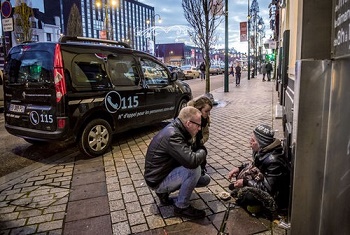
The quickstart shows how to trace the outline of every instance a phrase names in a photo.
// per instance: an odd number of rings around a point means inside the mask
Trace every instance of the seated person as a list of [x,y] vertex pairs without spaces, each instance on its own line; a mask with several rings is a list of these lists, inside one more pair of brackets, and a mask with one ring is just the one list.
[[237,203],[240,204],[248,209],[253,207],[266,209],[270,212],[274,212],[278,209],[280,210],[288,208],[289,198],[290,176],[290,165],[284,154],[280,140],[274,138],[274,131],[268,125],[258,125],[253,131],[250,142],[250,145],[253,151],[253,162],[250,164],[244,164],[239,167],[234,167],[228,174],[228,179],[230,180],[234,177],[236,177],[236,181],[230,184],[229,188],[233,190],[232,195],[238,197]]
[[[192,147],[192,140],[201,128],[201,112],[196,108],[188,106],[183,108],[175,119],[158,133],[153,138],[148,148],[145,159],[145,170],[144,175],[146,183],[150,188],[154,189],[160,201],[164,205],[174,205],[174,214],[178,216],[183,216],[191,218],[202,218],[206,215],[204,210],[200,210],[195,208],[190,205],[190,197],[195,187],[202,187],[207,185],[199,185],[200,182],[204,182],[203,177],[207,178],[207,176],[201,174],[201,165],[206,158],[207,153],[204,146],[194,151]],[[178,196],[176,200],[169,198],[169,194],[177,190],[179,190]],[[209,184],[210,180],[205,183]]]

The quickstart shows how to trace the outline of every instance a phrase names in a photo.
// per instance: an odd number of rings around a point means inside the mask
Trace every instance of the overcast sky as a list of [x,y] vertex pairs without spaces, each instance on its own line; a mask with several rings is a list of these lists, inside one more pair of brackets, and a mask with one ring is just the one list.
[[[155,9],[155,14],[161,15],[162,23],[155,23],[162,28],[156,31],[156,43],[165,43],[184,42],[189,44],[191,43],[186,31],[180,31],[178,27],[173,27],[177,25],[184,26],[189,26],[185,18],[181,3],[182,3],[182,0],[140,0],[138,1],[154,7]],[[247,42],[240,42],[239,27],[239,23],[247,20],[247,16],[248,0],[227,0],[229,5],[228,6],[229,13],[228,17],[229,31],[229,48],[234,48],[241,52],[247,52]],[[269,38],[272,32],[269,28],[269,18],[268,13],[269,11],[268,6],[271,0],[258,0],[259,8],[260,12],[259,13],[264,19],[266,31],[266,36],[265,40]],[[217,34],[219,38],[217,47],[222,48],[224,47],[225,32],[224,27],[224,20],[218,29]],[[32,7],[38,8],[43,12],[43,0],[31,0]],[[11,4],[15,5],[15,0],[11,0]],[[253,0],[249,0],[251,4]]]
[[[155,9],[155,14],[159,14],[162,19],[162,23],[155,23],[159,26],[164,27],[164,30],[157,30],[156,44],[158,43],[190,42],[189,38],[186,33],[182,33],[177,30],[172,30],[171,26],[178,25],[189,26],[185,18],[181,3],[182,3],[182,0],[140,0],[138,1],[154,7]],[[229,13],[228,17],[229,37],[229,48],[233,47],[240,52],[247,52],[247,42],[240,42],[239,27],[239,23],[247,20],[248,8],[248,0],[227,0]],[[269,28],[269,17],[268,15],[269,11],[268,6],[271,0],[258,0],[259,8],[259,14],[264,20],[266,30],[266,36],[265,40],[269,38],[272,32]],[[217,33],[219,38],[217,47],[222,48],[224,47],[225,33],[224,29],[225,25],[224,20]],[[252,1],[250,0],[250,5]]]

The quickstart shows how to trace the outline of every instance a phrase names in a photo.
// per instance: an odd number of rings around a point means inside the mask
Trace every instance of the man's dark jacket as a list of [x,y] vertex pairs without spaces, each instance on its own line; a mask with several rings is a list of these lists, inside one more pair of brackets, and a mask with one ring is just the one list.
[[189,132],[185,128],[179,118],[176,119],[159,132],[156,136],[154,136],[148,148],[145,160],[145,170],[144,175],[147,185],[152,188],[157,187],[170,172],[175,168],[179,166],[183,166],[186,168],[193,169],[198,167],[205,160],[207,152],[203,149],[200,149],[196,151],[192,151],[192,138]]

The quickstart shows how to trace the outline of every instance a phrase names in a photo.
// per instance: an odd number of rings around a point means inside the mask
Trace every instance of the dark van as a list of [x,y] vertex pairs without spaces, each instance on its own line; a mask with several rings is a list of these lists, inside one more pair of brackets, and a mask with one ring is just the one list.
[[[25,43],[14,47],[10,50],[6,59],[4,71],[5,123],[6,130],[13,135],[21,137],[31,143],[36,143],[73,140],[78,142],[80,150],[88,156],[97,156],[103,154],[110,149],[112,135],[134,128],[162,121],[177,116],[178,112],[192,97],[191,89],[187,84],[177,80],[176,73],[171,73],[165,65],[149,54],[134,50],[124,43],[107,40],[63,36],[58,43],[43,42],[31,43]],[[153,72],[143,72],[149,70]]]

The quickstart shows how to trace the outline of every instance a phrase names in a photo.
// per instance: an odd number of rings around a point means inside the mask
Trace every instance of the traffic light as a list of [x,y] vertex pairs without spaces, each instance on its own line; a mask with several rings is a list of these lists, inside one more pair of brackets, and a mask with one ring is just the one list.
[[275,59],[275,54],[273,53],[269,54],[266,54],[265,56],[265,60],[268,61],[274,61]]

